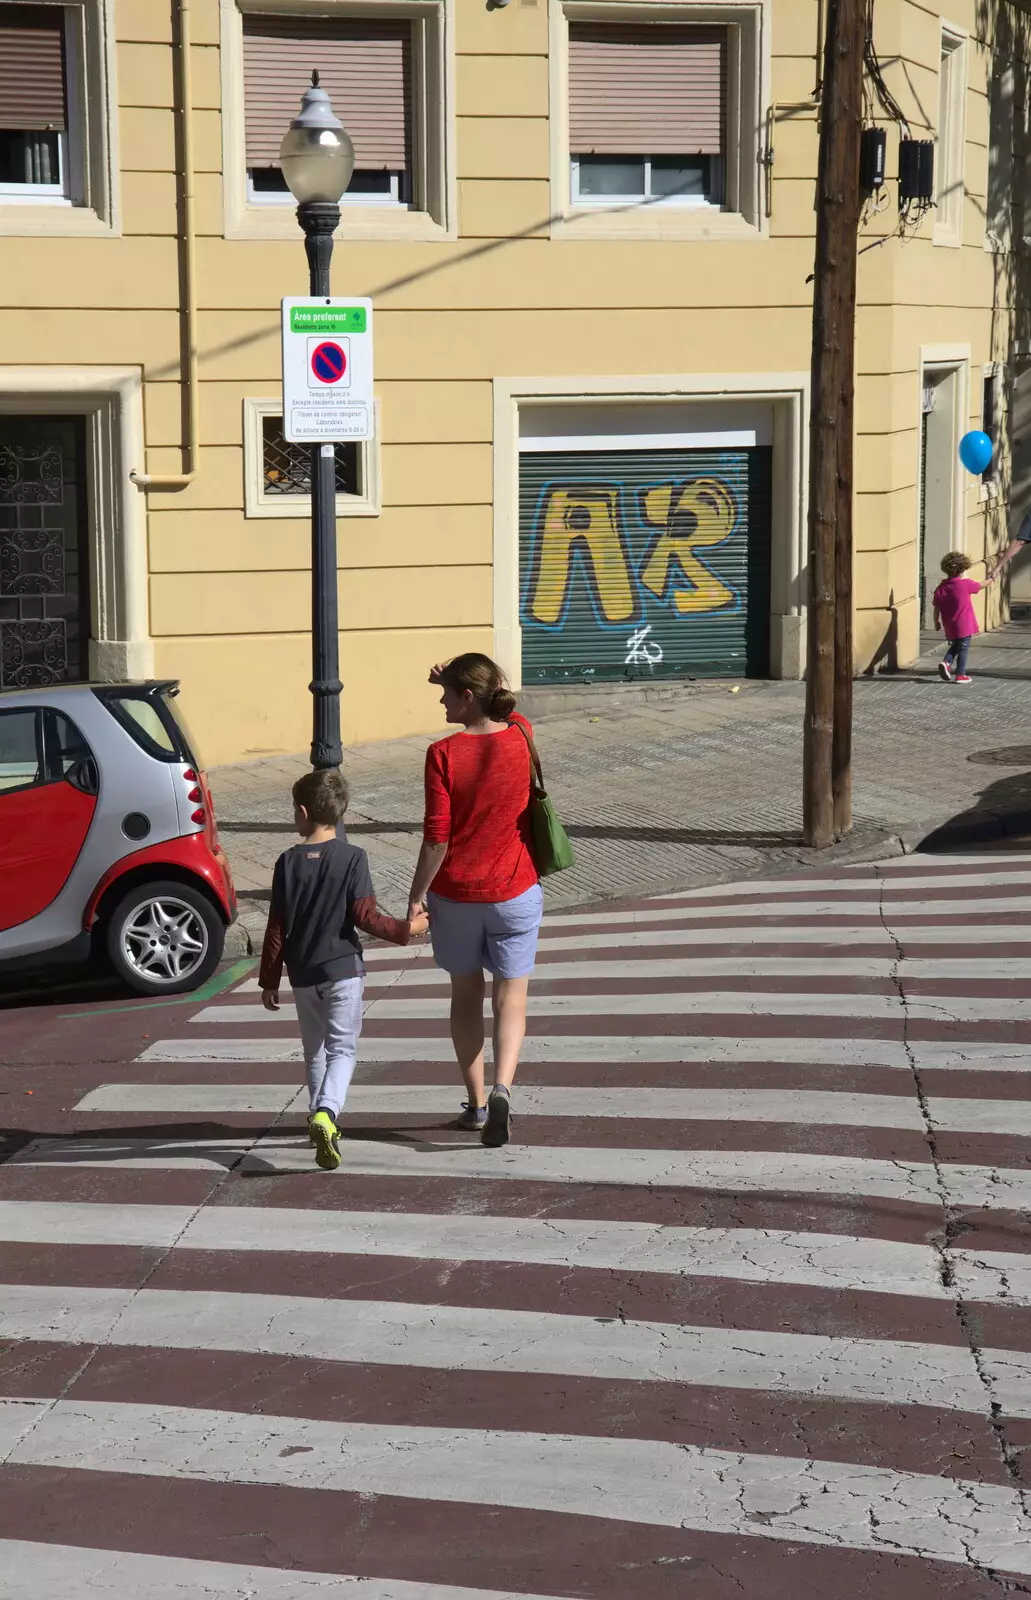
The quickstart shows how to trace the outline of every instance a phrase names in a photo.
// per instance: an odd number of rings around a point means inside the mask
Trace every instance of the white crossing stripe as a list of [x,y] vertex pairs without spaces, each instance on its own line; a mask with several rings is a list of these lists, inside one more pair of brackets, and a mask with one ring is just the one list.
[[[754,923],[730,925],[717,928],[680,928],[636,927],[617,932],[593,932],[576,935],[549,935],[542,930],[540,948],[549,951],[589,951],[599,949],[632,950],[636,948],[658,946],[665,948],[688,945],[708,951],[717,946],[771,945],[787,949],[796,944],[823,949],[842,945],[850,950],[857,945],[880,947],[894,959],[900,943],[904,951],[920,945],[956,945],[956,926],[934,923],[909,925],[896,929],[899,944],[878,920],[863,925],[831,926],[765,926]],[[978,947],[1000,943],[1017,951],[1031,944],[1031,926],[1024,924],[977,925],[976,932]]]
[[[690,992],[649,991],[629,993],[557,994],[530,990],[527,1013],[531,1017],[563,1015],[600,1016],[707,1015],[855,1017],[882,1020],[907,1015],[913,1020],[978,1022],[982,1021],[1031,1021],[1031,998],[972,998],[952,993],[908,996],[904,1006],[900,996],[839,993],[762,993],[718,990]],[[276,1014],[259,1005],[224,1003],[206,1006],[189,1020],[199,1025],[296,1025],[295,1006],[284,1004]],[[423,997],[366,997],[365,1012],[377,1020],[427,1019],[448,1017],[451,997],[442,994]]]
[[[465,1215],[223,1206],[202,1208],[86,1202],[70,1207],[62,1202],[0,1201],[0,1241],[64,1245],[173,1247],[187,1250],[384,1256],[453,1262],[480,1262],[717,1277],[757,1283],[773,1282],[951,1300],[942,1280],[938,1249],[890,1240],[771,1229],[729,1229],[554,1218],[547,1221],[477,1213],[477,1231],[472,1231]],[[949,1249],[948,1257],[966,1300],[1031,1305],[1031,1254]]]
[[[532,983],[575,980],[607,983],[615,979],[722,977],[782,977],[807,980],[817,978],[850,979],[858,978],[939,980],[951,990],[965,979],[979,979],[1031,981],[1031,957],[1007,959],[898,959],[893,955],[854,958],[844,954],[839,956],[801,957],[726,956],[722,957],[656,957],[546,962],[537,964]],[[406,986],[448,986],[450,975],[435,966],[405,974]],[[258,991],[256,978],[231,991],[235,996]],[[366,992],[380,988],[373,973]],[[279,989],[282,998],[291,992],[285,984]],[[262,1009],[262,1021],[276,1015]]]
[[[520,1085],[514,1103],[517,1113],[526,1116],[720,1121],[923,1130],[925,1124],[915,1093],[892,1095],[810,1090],[630,1088],[560,1088]],[[88,1093],[73,1109],[82,1112],[260,1112],[307,1111],[308,1095],[293,1084],[121,1083],[105,1084]],[[1031,1101],[934,1097],[931,1103],[931,1121],[945,1130],[1031,1136]],[[351,1113],[457,1115],[457,1089],[451,1085],[361,1085],[351,1086],[345,1108]]]
[[[722,1061],[807,1065],[846,1064],[890,1067],[911,1072],[910,1053],[920,1070],[935,1068],[949,1070],[1031,1072],[1031,1050],[1026,1044],[978,1041],[913,1042],[908,1049],[899,1041],[850,1037],[768,1037],[649,1034],[643,1029],[631,1035],[528,1036],[520,1053],[522,1063],[624,1063],[629,1067],[641,1062],[717,1063]],[[304,1056],[299,1040],[267,1034],[243,1039],[183,1037],[155,1041],[137,1057],[137,1063],[215,1064],[225,1062],[264,1063],[300,1063]],[[449,1038],[385,1037],[362,1035],[358,1059],[364,1064],[413,1062],[454,1065],[454,1054]],[[486,1040],[486,1058],[492,1059],[492,1044]]]
[[955,869],[973,867],[986,869],[1027,859],[1027,850],[1016,853],[1000,849],[953,854],[950,850],[947,854],[913,852],[888,858],[872,863],[868,861],[846,864],[840,869],[845,874],[868,873],[874,864],[879,874],[891,874],[915,871],[935,872],[950,867]]
[[[457,1135],[453,1139],[423,1138],[408,1144],[364,1139],[346,1141],[340,1175],[540,1182],[762,1192],[870,1196],[940,1207],[942,1197],[932,1164],[801,1153],[631,1149],[615,1147],[539,1147],[512,1145],[498,1151]],[[110,1137],[34,1140],[10,1159],[10,1165],[99,1167],[109,1169],[185,1169],[263,1171],[312,1171],[312,1151],[307,1137],[174,1140]],[[942,1167],[943,1183],[953,1204],[996,1209],[1031,1208],[1031,1170],[951,1164]]]
[[[751,991],[655,992],[575,994],[534,993],[531,988],[527,1011],[531,1018],[574,1014],[584,1016],[629,1016],[690,1015],[856,1017],[872,1020],[885,1020],[907,1015],[910,1020],[949,1022],[1031,1021],[1031,998],[974,998],[953,994],[908,996],[904,1006],[897,995],[756,993]],[[421,998],[386,998],[372,1000],[366,1009],[377,1021],[447,1017],[449,1010],[449,996]],[[209,1006],[193,1020],[202,1023],[232,1022],[233,1012],[246,1007]]]
[[[938,921],[994,912],[1003,915],[1025,915],[1031,908],[1031,896],[996,896],[933,900],[899,899],[883,907],[886,919],[917,917]],[[615,922],[639,924],[696,919],[740,918],[743,911],[739,903],[721,905],[673,906],[668,904],[648,910],[622,911],[618,908],[548,915],[543,922],[547,929],[589,925],[609,917]],[[880,893],[871,892],[868,899],[847,901],[828,899],[780,901],[756,899],[748,906],[749,918],[770,919],[784,917],[805,918],[879,916],[882,909]]]
[[83,1600],[161,1600],[547,1600],[542,1596],[368,1577],[212,1561],[24,1541],[0,1540],[0,1570],[3,1574],[3,1600]]
[[[0,1339],[291,1356],[321,1362],[345,1362],[449,1370],[492,1370],[502,1361],[506,1372],[638,1382],[657,1382],[987,1413],[990,1401],[968,1346],[749,1330],[483,1307],[265,1294],[7,1284],[0,1302]],[[1006,1415],[1031,1417],[1031,1358],[1005,1351],[1005,1385],[996,1393]]]
[[522,1432],[334,1422],[199,1408],[47,1399],[3,1402],[0,1437],[10,1463],[106,1472],[114,1461],[122,1473],[210,1482],[268,1484],[473,1505],[503,1506],[811,1545],[892,1552],[1021,1574],[1031,1573],[1031,1547],[1019,1489],[958,1479],[815,1459],[743,1453],[661,1441]]
[[1007,871],[1003,862],[997,869],[957,878],[956,874],[930,871],[916,873],[908,876],[902,871],[887,880],[867,869],[854,868],[856,876],[846,880],[839,878],[789,878],[731,883],[712,887],[695,887],[653,897],[663,903],[698,899],[747,897],[750,901],[762,902],[783,896],[842,891],[853,894],[856,890],[869,890],[871,897],[877,897],[883,890],[890,895],[909,889],[1010,886],[1016,884],[1031,884],[1031,871],[1021,871],[1015,867]]

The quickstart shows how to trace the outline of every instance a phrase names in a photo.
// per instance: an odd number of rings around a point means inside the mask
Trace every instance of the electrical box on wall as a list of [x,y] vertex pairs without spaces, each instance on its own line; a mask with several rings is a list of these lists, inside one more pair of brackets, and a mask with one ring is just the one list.
[[884,185],[886,173],[886,160],[887,138],[886,130],[882,128],[867,128],[862,131],[860,162],[860,186],[863,193],[869,195],[879,191]]
[[934,198],[934,142],[929,140],[917,140],[902,138],[899,147],[899,201],[901,205],[911,202],[932,203]]

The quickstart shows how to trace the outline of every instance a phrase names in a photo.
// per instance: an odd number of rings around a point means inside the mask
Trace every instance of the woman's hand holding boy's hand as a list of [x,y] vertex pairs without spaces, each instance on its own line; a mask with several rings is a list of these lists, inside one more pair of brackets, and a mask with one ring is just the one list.
[[279,995],[278,990],[264,989],[262,992],[262,1003],[265,1009],[272,1011],[278,1011],[279,1007]]
[[424,910],[409,916],[409,929],[410,937],[414,938],[423,936],[429,930],[429,918]]

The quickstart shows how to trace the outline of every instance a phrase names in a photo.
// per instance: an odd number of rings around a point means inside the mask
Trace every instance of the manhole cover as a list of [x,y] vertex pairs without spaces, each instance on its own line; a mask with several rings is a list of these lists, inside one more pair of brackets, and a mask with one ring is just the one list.
[[1015,768],[1031,766],[1031,745],[1001,748],[972,753],[967,758],[968,762],[974,764]]

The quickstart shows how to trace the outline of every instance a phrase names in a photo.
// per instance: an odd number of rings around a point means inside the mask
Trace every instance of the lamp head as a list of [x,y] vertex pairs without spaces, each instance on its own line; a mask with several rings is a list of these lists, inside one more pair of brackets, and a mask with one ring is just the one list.
[[348,187],[354,168],[354,151],[351,139],[334,113],[327,93],[319,85],[319,73],[312,73],[312,84],[303,95],[300,113],[293,120],[281,144],[280,163],[286,182],[299,205],[311,202],[336,204]]

